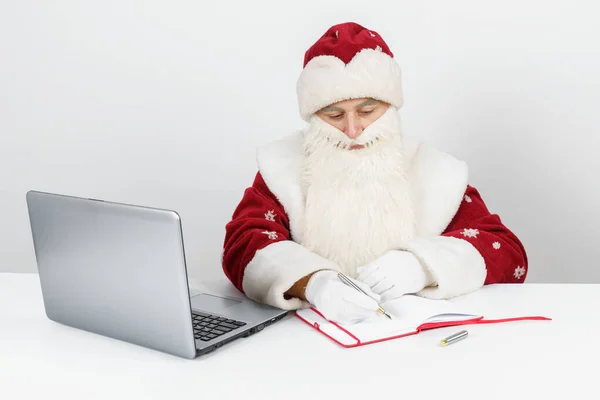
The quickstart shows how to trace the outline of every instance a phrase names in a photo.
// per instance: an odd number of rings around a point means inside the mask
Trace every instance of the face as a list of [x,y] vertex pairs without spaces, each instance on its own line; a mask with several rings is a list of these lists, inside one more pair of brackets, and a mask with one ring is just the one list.
[[[316,113],[319,118],[341,131],[349,138],[353,140],[358,138],[367,127],[378,119],[385,113],[389,106],[387,103],[377,100],[369,98],[363,98],[359,99],[354,99],[346,100],[335,103],[320,110]],[[360,148],[360,145],[355,146]]]

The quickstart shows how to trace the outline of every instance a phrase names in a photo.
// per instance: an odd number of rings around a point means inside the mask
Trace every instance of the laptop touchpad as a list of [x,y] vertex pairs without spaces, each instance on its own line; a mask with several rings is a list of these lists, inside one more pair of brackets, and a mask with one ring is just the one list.
[[192,304],[192,308],[202,309],[208,311],[218,312],[239,304],[243,302],[238,300],[203,293],[192,297],[191,300]]

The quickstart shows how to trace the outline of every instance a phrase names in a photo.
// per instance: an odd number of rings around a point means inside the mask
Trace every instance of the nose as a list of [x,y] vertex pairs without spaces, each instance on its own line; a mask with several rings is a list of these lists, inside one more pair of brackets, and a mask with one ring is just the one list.
[[362,132],[362,128],[361,123],[359,117],[353,114],[349,113],[347,116],[346,121],[344,132],[350,139],[356,139]]

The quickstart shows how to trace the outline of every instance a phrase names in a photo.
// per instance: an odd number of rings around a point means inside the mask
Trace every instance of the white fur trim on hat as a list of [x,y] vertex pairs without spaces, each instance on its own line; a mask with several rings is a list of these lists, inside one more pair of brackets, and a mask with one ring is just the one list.
[[402,107],[403,101],[401,69],[397,62],[387,54],[379,50],[365,49],[358,53],[347,65],[337,57],[331,56],[319,56],[312,59],[306,66],[300,75],[297,84],[297,94],[300,114],[303,119],[308,121],[312,114],[329,105],[342,100],[362,98],[373,98],[389,103],[399,109]]

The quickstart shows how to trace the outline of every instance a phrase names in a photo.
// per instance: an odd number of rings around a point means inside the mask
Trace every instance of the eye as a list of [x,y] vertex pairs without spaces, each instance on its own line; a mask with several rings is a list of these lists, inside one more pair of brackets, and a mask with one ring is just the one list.
[[331,114],[327,116],[330,118],[336,120],[340,119],[343,115],[341,114]]
[[367,115],[373,112],[374,110],[375,109],[372,109],[368,110],[361,110],[359,113],[362,115]]

